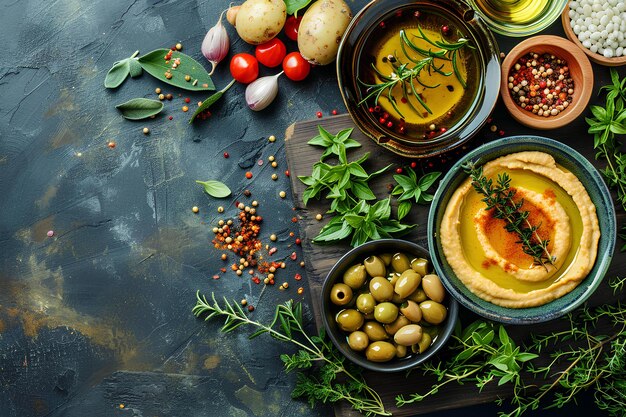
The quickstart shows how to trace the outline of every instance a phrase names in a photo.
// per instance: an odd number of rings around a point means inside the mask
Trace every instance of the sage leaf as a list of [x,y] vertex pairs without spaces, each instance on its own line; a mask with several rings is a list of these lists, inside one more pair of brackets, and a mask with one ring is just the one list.
[[130,71],[127,58],[123,60],[116,62],[113,66],[108,72],[105,78],[104,84],[105,88],[109,88],[113,89],[119,87],[125,80],[128,76]]
[[[196,91],[210,91],[216,89],[209,74],[201,64],[189,56],[177,51],[173,51],[170,59],[167,62],[164,57],[171,51],[168,49],[158,49],[138,58],[137,61],[145,71],[162,82],[187,90]],[[175,68],[172,68],[177,59],[181,62]],[[189,82],[184,78],[189,75]],[[170,74],[170,79],[165,75]]]
[[135,51],[131,57],[115,62],[112,68],[108,72],[105,78],[105,83],[104,81],[105,88],[109,88],[113,89],[119,87],[125,80],[129,74],[134,78],[136,76],[142,74],[132,75],[136,73],[136,68],[131,67],[131,63],[135,58],[138,55],[139,51]]
[[230,195],[231,191],[228,186],[218,181],[213,180],[203,181],[196,180],[196,184],[197,183],[203,186],[205,192],[209,195],[216,198],[224,198]]
[[203,101],[202,103],[190,118],[189,123],[190,125],[198,115],[207,110],[217,101],[221,98],[224,93],[234,84],[235,80],[233,79],[227,86],[220,90],[215,93]]
[[143,71],[141,65],[137,62],[138,61],[134,58],[128,60],[129,72],[131,78],[135,78],[141,75]]
[[163,103],[157,100],[153,100],[144,98],[135,98],[116,106],[117,109],[121,111],[124,118],[131,120],[141,120],[157,114],[163,109]]
[[302,9],[306,7],[313,0],[285,0],[287,14],[293,15],[292,14],[297,16],[297,12]]

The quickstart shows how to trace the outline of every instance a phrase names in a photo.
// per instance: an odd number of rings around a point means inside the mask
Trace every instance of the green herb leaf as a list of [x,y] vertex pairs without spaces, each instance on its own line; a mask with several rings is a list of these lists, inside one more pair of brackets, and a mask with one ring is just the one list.
[[397,213],[398,220],[402,220],[409,213],[412,206],[411,202],[407,201],[403,201],[399,203],[398,208],[398,215]]
[[163,104],[161,101],[142,98],[135,98],[116,106],[117,109],[121,111],[124,118],[131,120],[139,120],[148,118],[159,113],[163,109]]
[[233,79],[227,86],[220,90],[216,92],[212,95],[203,101],[201,105],[198,107],[189,120],[189,125],[193,122],[197,116],[210,108],[214,103],[218,101],[229,88],[234,84],[235,80]]
[[[173,51],[170,59],[167,64],[164,57],[172,50],[166,49],[158,49],[138,58],[137,61],[145,71],[162,82],[187,90],[196,91],[208,91],[216,89],[210,76],[201,64],[189,56],[178,51]],[[181,62],[176,68],[172,68],[173,64],[177,59]],[[190,75],[190,81],[185,80],[186,75]],[[171,74],[170,79],[165,74]]]
[[203,181],[196,180],[196,184],[197,183],[203,186],[205,192],[209,195],[216,198],[223,198],[227,197],[232,193],[228,186],[218,181],[213,180]]
[[297,17],[297,12],[302,9],[306,7],[313,0],[284,0],[285,4],[286,4],[287,14],[292,15],[296,15]]
[[129,69],[129,73],[131,77],[131,78],[135,78],[141,75],[143,71],[142,67],[141,66],[138,62],[136,58],[130,58],[128,61]]
[[109,88],[113,89],[119,87],[125,80],[129,74],[129,67],[128,60],[127,59],[120,61],[116,62],[113,66],[108,72],[105,79],[104,84],[105,88]]

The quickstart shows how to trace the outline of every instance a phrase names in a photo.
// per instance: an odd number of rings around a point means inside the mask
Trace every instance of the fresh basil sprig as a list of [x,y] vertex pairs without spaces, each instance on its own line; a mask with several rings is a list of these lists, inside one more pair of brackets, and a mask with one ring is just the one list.
[[231,193],[230,188],[226,185],[220,182],[215,180],[211,180],[203,181],[196,180],[196,183],[200,184],[204,189],[205,192],[209,195],[216,198],[223,198],[228,197]]
[[162,110],[164,105],[161,101],[142,98],[134,98],[124,103],[117,105],[116,108],[121,111],[123,117],[130,120],[139,120],[151,117],[157,114]]
[[391,208],[390,199],[388,198],[379,201],[372,205],[362,200],[354,207],[334,217],[323,227],[318,236],[313,239],[313,243],[326,243],[338,241],[346,238],[352,234],[351,244],[354,248],[370,240],[385,238],[397,237],[407,233],[416,226],[403,224],[399,220],[391,219]]
[[335,135],[333,135],[327,131],[322,126],[318,126],[319,134],[307,142],[309,145],[320,146],[326,148],[323,153],[320,159],[322,161],[332,155],[339,156],[341,147],[347,149],[352,148],[361,147],[360,143],[350,138],[354,128],[351,128],[342,130]]
[[408,175],[397,174],[393,176],[397,183],[391,194],[394,195],[399,195],[398,200],[398,220],[404,218],[410,211],[413,201],[418,204],[428,204],[435,197],[427,192],[441,175],[441,172],[430,172],[418,179],[415,172],[412,168],[408,167],[406,169]]

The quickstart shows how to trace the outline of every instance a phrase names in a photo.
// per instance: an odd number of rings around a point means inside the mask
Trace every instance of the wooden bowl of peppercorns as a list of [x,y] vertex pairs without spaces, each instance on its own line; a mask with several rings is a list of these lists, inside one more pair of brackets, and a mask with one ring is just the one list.
[[565,38],[549,35],[542,35],[530,38],[520,43],[510,51],[502,63],[500,93],[504,103],[513,118],[521,124],[536,129],[547,130],[562,127],[573,121],[586,109],[593,87],[593,70],[588,58],[582,50]]

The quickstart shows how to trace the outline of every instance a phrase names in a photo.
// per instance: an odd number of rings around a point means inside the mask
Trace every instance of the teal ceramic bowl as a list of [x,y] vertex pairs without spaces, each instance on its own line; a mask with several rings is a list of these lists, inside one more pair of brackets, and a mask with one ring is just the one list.
[[[537,136],[512,136],[483,145],[471,152],[455,164],[442,180],[432,202],[428,220],[428,243],[434,267],[446,289],[461,305],[486,318],[501,322],[515,324],[530,324],[552,320],[573,310],[582,304],[599,286],[611,262],[616,239],[616,222],[615,211],[611,196],[600,174],[586,158],[571,148],[554,140]],[[453,193],[467,177],[460,166],[469,160],[478,161],[479,166],[501,156],[522,151],[541,151],[552,155],[559,164],[577,176],[586,189],[595,205],[600,227],[601,235],[598,245],[598,255],[594,266],[586,278],[569,293],[560,298],[541,306],[517,309],[502,307],[484,300],[472,293],[455,274],[445,258],[438,234],[445,209]]]
[[415,243],[398,239],[381,239],[368,242],[349,251],[335,264],[329,272],[323,284],[321,304],[322,310],[322,318],[327,334],[333,343],[344,356],[354,363],[369,370],[383,372],[394,372],[405,371],[415,367],[432,357],[443,347],[452,334],[457,321],[458,309],[458,303],[448,294],[443,302],[448,310],[447,317],[444,322],[439,325],[439,333],[428,350],[421,354],[411,354],[404,358],[395,358],[387,362],[372,362],[366,359],[364,353],[352,351],[347,342],[347,334],[340,329],[335,320],[335,316],[342,309],[330,302],[330,293],[334,284],[342,282],[344,272],[351,266],[362,261],[369,256],[384,253],[394,253],[401,252],[418,257],[430,259],[428,251]]

